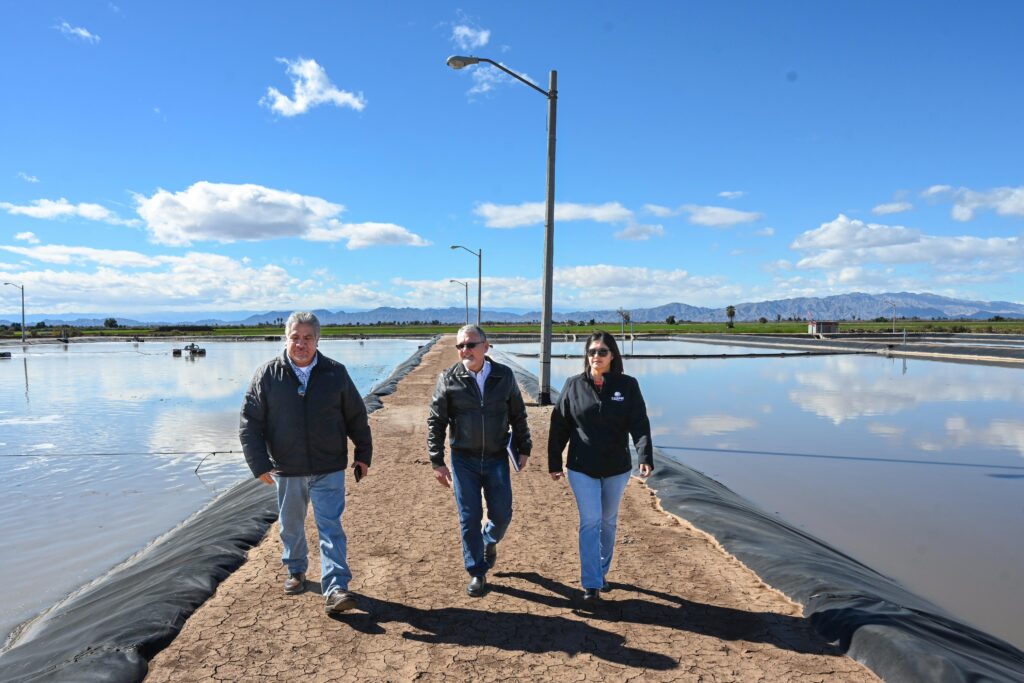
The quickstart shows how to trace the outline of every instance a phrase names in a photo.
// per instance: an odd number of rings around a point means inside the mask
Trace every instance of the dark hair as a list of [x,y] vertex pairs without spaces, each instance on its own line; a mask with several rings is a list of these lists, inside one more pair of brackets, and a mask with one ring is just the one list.
[[624,374],[624,368],[623,363],[619,349],[614,337],[610,333],[600,330],[596,330],[586,339],[584,349],[584,372],[587,372],[589,368],[589,361],[587,353],[593,342],[601,341],[612,353],[612,358],[609,372],[613,374]]

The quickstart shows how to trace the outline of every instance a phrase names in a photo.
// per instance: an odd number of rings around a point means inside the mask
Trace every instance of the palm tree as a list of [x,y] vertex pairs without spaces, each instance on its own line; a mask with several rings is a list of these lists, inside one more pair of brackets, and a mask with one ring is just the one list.
[[726,314],[728,318],[728,327],[733,329],[734,325],[734,320],[736,313],[735,307],[732,305],[726,306]]

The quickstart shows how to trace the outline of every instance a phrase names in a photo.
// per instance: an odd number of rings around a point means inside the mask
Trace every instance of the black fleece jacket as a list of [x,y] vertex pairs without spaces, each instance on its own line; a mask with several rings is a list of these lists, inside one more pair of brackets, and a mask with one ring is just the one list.
[[619,475],[633,469],[628,440],[631,434],[641,464],[647,464],[653,469],[653,448],[645,403],[636,379],[628,375],[606,373],[600,392],[595,386],[586,372],[567,379],[551,415],[548,445],[549,472],[562,472],[562,454],[567,442],[569,446],[566,468],[597,478]]

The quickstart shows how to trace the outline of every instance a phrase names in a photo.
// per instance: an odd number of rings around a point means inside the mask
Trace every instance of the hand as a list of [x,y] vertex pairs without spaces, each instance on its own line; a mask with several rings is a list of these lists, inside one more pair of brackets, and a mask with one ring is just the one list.
[[450,488],[452,484],[452,479],[450,471],[447,466],[442,466],[433,468],[435,477],[439,483],[446,488]]
[[557,472],[549,472],[550,476],[553,481],[556,481],[560,479],[564,476],[564,472],[563,471],[559,471]]
[[651,475],[652,471],[652,466],[645,464],[641,464],[639,468],[640,472],[640,476],[645,479]]
[[275,483],[273,475],[279,474],[277,470],[272,470],[259,475],[258,479],[265,484],[270,485],[274,485]]
[[356,478],[356,483],[359,483],[360,479],[368,475],[369,465],[363,462],[356,460],[353,464],[353,468],[358,468],[359,472],[359,476]]
[[518,457],[518,461],[519,469],[521,470],[525,468],[529,460],[529,456],[520,454]]

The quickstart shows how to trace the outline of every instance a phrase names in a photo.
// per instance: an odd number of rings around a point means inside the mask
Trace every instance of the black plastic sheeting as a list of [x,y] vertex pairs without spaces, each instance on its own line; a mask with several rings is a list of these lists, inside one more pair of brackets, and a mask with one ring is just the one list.
[[[0,658],[0,682],[27,683],[38,681],[73,681],[77,683],[141,681],[148,672],[148,661],[174,639],[190,615],[213,594],[218,584],[244,563],[248,549],[259,542],[278,515],[274,489],[252,478],[233,486],[197,514],[100,579],[73,594],[25,626],[16,637],[12,646]],[[393,393],[398,381],[418,365],[424,353],[437,341],[436,337],[422,346],[363,398],[370,412],[383,406],[379,397]]]
[[[714,537],[728,551],[757,573],[764,581],[804,606],[805,617],[828,642],[838,642],[848,655],[871,669],[888,683],[952,683],[986,681],[1024,681],[1024,653],[1012,645],[961,622],[941,608],[907,590],[902,585],[806,533],[764,512],[721,484],[655,450],[656,470],[648,480],[665,510],[687,520]],[[512,367],[522,387],[537,400],[538,380],[502,353],[500,361]],[[552,401],[557,401],[558,391],[552,390]]]
[[763,580],[804,606],[805,617],[828,642],[838,642],[848,655],[865,665],[888,682],[1024,681],[1024,653],[1002,640],[971,627],[887,577],[829,546],[824,542],[764,512],[723,485],[657,452],[656,470],[647,482],[657,493],[664,509],[685,519],[716,538],[722,546],[756,572]]

